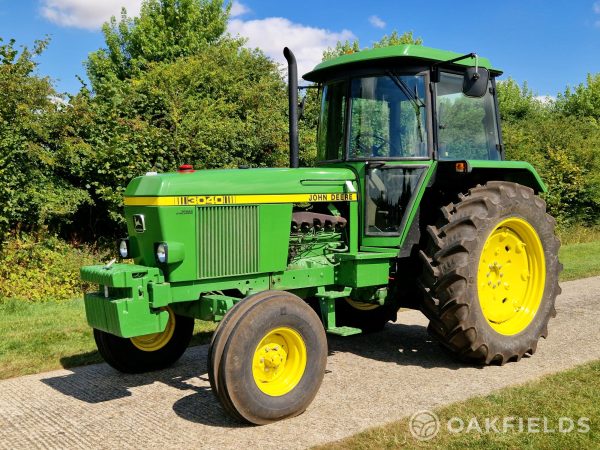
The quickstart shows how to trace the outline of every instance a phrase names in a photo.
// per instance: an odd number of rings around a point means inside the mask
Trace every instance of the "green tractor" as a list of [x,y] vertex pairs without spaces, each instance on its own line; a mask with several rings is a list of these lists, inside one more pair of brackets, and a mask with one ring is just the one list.
[[560,267],[554,220],[548,215],[541,194],[547,189],[530,163],[504,160],[495,78],[502,73],[486,59],[411,44],[350,53],[320,64],[303,77],[319,88],[321,108],[318,132],[318,162],[315,168],[298,168],[298,89],[295,57],[289,49],[283,50],[289,65],[290,137],[290,168],[199,170],[183,165],[177,173],[148,173],[129,182],[124,200],[128,237],[119,242],[119,255],[134,262],[82,267],[81,279],[99,285],[98,292],[85,294],[86,313],[99,350],[107,363],[121,372],[136,373],[165,368],[179,359],[191,340],[195,319],[220,322],[210,345],[207,364],[211,387],[226,411],[244,422],[264,424],[303,413],[316,394],[324,376],[328,350],[326,333],[347,336],[382,329],[403,308],[419,309],[430,319],[429,332],[461,359],[477,364],[504,364],[535,352],[539,337],[546,337],[549,318],[554,317]]

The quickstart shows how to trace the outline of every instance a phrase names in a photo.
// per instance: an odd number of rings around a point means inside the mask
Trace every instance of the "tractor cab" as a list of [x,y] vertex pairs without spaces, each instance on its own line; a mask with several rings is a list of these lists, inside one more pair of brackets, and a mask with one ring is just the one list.
[[321,89],[321,111],[318,135],[318,158],[319,162],[352,161],[460,160],[468,159],[489,160],[502,160],[500,133],[495,88],[495,76],[500,75],[501,71],[492,69],[489,61],[474,54],[459,56],[455,53],[441,51],[414,45],[403,45],[381,49],[376,49],[343,56],[323,63],[304,76],[305,80],[317,82]]
[[[467,172],[472,168],[468,161],[490,162],[503,160],[502,144],[494,79],[501,71],[492,67],[489,61],[473,53],[465,55],[416,45],[402,45],[347,54],[320,64],[312,71],[304,75],[304,79],[318,84],[321,105],[317,141],[317,160],[319,166],[351,168],[357,175],[362,195],[360,221],[360,244],[366,250],[384,247],[403,247],[418,210],[412,206],[419,203],[435,172],[455,171],[457,166]],[[463,182],[448,176],[448,183]],[[410,252],[410,246],[404,250]]]

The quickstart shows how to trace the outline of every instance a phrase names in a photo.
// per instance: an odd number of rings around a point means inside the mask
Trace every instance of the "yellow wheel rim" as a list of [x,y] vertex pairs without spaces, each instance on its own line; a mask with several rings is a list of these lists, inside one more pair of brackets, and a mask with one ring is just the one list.
[[256,347],[253,358],[252,369],[253,376],[257,386],[262,392],[270,396],[282,396],[291,391],[300,381],[304,373],[307,362],[306,345],[298,332],[288,327],[281,327],[268,332]]
[[379,304],[367,303],[363,302],[355,301],[350,298],[345,298],[345,301],[351,306],[356,309],[365,311],[370,310],[376,309],[377,308],[381,306]]
[[165,309],[169,314],[169,318],[165,330],[162,332],[156,333],[130,338],[133,345],[140,350],[148,352],[153,352],[161,349],[169,343],[175,331],[175,315],[171,309],[167,307]]
[[513,217],[502,221],[494,229],[485,242],[479,261],[477,282],[479,300],[484,316],[491,327],[500,334],[513,335],[525,330],[533,320],[541,303],[544,291],[546,271],[543,247],[536,231],[529,223],[522,219]]

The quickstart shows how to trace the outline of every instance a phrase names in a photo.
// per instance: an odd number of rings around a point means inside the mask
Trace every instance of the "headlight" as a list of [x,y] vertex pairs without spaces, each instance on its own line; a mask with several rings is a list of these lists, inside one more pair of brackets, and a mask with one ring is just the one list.
[[121,239],[119,242],[118,247],[119,253],[122,259],[123,257],[124,259],[129,257],[129,240],[127,239]]
[[168,247],[166,243],[159,243],[156,248],[156,257],[158,262],[162,264],[166,263],[168,259]]

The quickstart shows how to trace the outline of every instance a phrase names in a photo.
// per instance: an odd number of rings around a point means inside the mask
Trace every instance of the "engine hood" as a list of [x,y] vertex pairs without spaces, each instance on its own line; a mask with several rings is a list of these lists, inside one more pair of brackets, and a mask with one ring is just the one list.
[[167,173],[137,177],[130,182],[125,192],[125,197],[150,197],[173,196],[215,195],[288,194],[297,194],[317,192],[342,192],[346,181],[356,181],[355,175],[351,170],[342,168],[259,168],[257,169],[234,169],[200,170],[188,173]]

